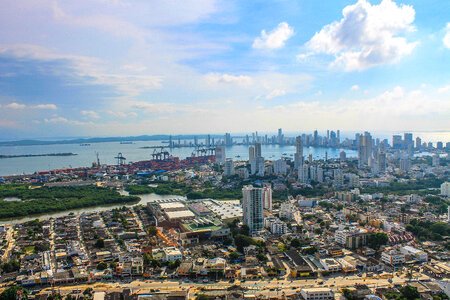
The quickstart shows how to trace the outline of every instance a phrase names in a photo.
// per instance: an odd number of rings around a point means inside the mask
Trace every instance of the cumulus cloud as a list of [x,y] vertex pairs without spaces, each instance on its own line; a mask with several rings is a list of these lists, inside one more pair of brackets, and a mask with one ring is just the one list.
[[271,99],[281,96],[285,95],[287,92],[285,90],[281,89],[275,89],[266,96],[266,99],[270,100]]
[[205,75],[205,79],[208,84],[213,84],[213,85],[222,83],[231,84],[236,84],[244,86],[252,84],[253,81],[251,77],[243,75],[234,75],[226,74],[214,73],[210,73]]
[[15,102],[5,105],[6,108],[15,109],[22,109],[26,108],[26,105],[17,103]]
[[81,114],[92,119],[96,119],[100,118],[99,114],[97,112],[90,110],[83,110],[82,109]]
[[417,44],[416,42],[408,42],[406,38],[400,35],[414,30],[413,22],[415,17],[415,11],[411,5],[398,5],[391,0],[383,0],[377,5],[372,5],[365,0],[359,0],[356,4],[347,6],[343,10],[343,18],[339,21],[334,22],[323,27],[305,46],[314,53],[323,53],[336,56],[332,66],[339,67],[347,71],[361,70],[380,65],[396,63],[405,56],[411,53]]
[[361,88],[357,85],[353,85],[350,89],[353,91],[356,91],[360,89]]
[[[75,75],[91,79],[86,83],[94,84],[115,86],[117,90],[128,96],[135,96],[146,90],[155,89],[161,89],[163,77],[152,75],[137,75],[123,72],[119,73],[114,72],[108,69],[103,61],[97,58],[86,56],[56,53],[49,48],[27,44],[15,44],[13,45],[0,45],[0,55],[17,58],[24,59],[38,60],[47,62],[56,61],[62,62],[73,71]],[[61,73],[61,70],[56,71]]]
[[441,93],[445,93],[449,91],[450,91],[450,85],[448,85],[443,87],[442,87],[438,89],[438,92]]
[[14,102],[13,102],[6,105],[5,104],[5,108],[14,109],[45,109],[56,110],[57,108],[58,107],[54,104],[47,104],[29,105],[22,104]]
[[46,118],[45,117],[44,122],[50,124],[66,124],[79,126],[90,125],[94,125],[94,123],[90,122],[83,122],[75,120],[70,120],[66,118],[62,117],[55,117],[53,118],[48,119]]
[[450,23],[447,23],[445,30],[445,34],[443,39],[443,43],[446,48],[450,49]]
[[126,118],[137,117],[138,114],[136,112],[132,112],[114,111],[107,111],[107,113],[115,117],[120,118]]
[[271,50],[274,49],[278,49],[284,47],[285,43],[294,33],[293,28],[289,26],[286,22],[282,22],[274,29],[268,33],[264,30],[261,31],[261,36],[256,38],[253,43],[252,47],[256,49],[267,49]]

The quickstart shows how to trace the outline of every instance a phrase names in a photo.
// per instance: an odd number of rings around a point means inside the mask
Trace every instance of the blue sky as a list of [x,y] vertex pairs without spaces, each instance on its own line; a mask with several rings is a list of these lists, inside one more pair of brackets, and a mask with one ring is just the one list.
[[353,131],[417,131],[450,130],[450,2],[426,0],[408,1],[314,1],[308,0],[246,1],[192,0],[91,0],[77,1],[40,0],[7,0],[0,2],[0,138],[7,139],[38,137],[138,135],[143,134],[213,133],[262,131],[273,132],[280,127],[289,132],[334,129]]

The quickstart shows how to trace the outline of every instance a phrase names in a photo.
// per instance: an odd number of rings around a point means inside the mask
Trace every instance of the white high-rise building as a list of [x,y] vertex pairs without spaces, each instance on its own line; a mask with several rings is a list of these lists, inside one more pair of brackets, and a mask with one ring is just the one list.
[[303,163],[304,158],[303,155],[303,145],[301,136],[297,136],[296,139],[296,151],[294,155],[294,168],[297,169],[298,169],[299,165],[302,165]]
[[279,216],[279,217],[284,219],[291,220],[294,218],[294,205],[289,201],[288,201],[281,203],[280,207]]
[[225,146],[217,146],[215,152],[216,163],[223,164],[225,163],[226,157]]
[[255,149],[255,157],[260,157],[262,156],[261,147],[261,143],[257,142],[254,147]]
[[378,168],[379,172],[384,173],[386,170],[386,153],[382,152],[381,151],[378,155]]
[[411,169],[410,168],[411,163],[409,158],[401,158],[400,161],[400,170],[406,172],[407,172]]
[[304,164],[300,166],[299,165],[298,174],[298,179],[301,183],[306,184],[307,184],[309,180],[308,171],[308,165]]
[[323,177],[323,169],[321,167],[317,167],[317,181],[318,183],[322,183],[324,182]]
[[243,223],[248,226],[252,235],[262,230],[264,226],[263,203],[263,197],[262,193],[263,189],[261,188],[255,188],[249,184],[248,186],[244,186],[242,190],[243,196],[242,207],[243,205]]
[[441,195],[445,196],[450,197],[450,182],[446,182],[442,183],[440,188],[441,190]]
[[287,170],[287,165],[285,160],[283,159],[279,159],[274,161],[274,173],[279,175],[280,174],[286,174]]
[[260,177],[264,176],[264,158],[262,157],[256,157],[252,159],[251,159],[250,163],[251,167],[251,174],[253,175],[262,176]]
[[224,165],[224,175],[226,176],[230,176],[234,175],[234,169],[233,160],[231,159],[227,159]]
[[349,173],[349,184],[351,187],[355,187],[359,186],[359,176],[355,174],[351,173],[350,175]]
[[435,167],[439,167],[440,165],[440,159],[439,154],[435,154],[434,156],[433,154],[432,161],[432,166]]
[[254,146],[250,146],[249,149],[249,161],[251,162],[252,159],[255,158],[255,150]]
[[345,162],[346,160],[346,153],[345,151],[341,151],[340,154],[340,162]]
[[263,207],[265,209],[269,211],[272,211],[272,190],[270,186],[266,186],[262,188]]
[[310,166],[309,168],[310,180],[315,181],[317,181],[317,166]]
[[344,181],[344,179],[342,169],[334,169],[333,172],[334,184],[337,185],[343,185]]

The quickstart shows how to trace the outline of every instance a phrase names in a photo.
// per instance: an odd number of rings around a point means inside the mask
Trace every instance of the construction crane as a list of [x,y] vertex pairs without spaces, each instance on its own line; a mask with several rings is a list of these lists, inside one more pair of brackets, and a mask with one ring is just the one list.
[[123,153],[118,153],[118,155],[114,158],[117,159],[117,165],[120,166],[124,165],[126,158],[121,154]]

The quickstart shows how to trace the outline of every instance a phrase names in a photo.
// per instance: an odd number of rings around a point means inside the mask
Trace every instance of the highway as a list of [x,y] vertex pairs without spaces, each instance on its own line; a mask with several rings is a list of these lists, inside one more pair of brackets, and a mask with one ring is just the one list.
[[[405,275],[394,276],[390,283],[387,274],[384,278],[370,277],[361,277],[354,275],[343,276],[342,275],[325,278],[289,280],[291,279],[253,280],[248,280],[244,282],[236,280],[235,282],[222,281],[209,283],[197,282],[186,282],[183,280],[136,280],[129,283],[121,283],[117,282],[86,284],[75,286],[65,286],[58,288],[62,294],[66,294],[75,288],[84,289],[91,286],[96,291],[103,291],[107,292],[116,291],[120,291],[124,288],[132,288],[133,292],[144,293],[149,293],[154,290],[164,293],[179,290],[185,290],[189,289],[193,294],[198,293],[209,293],[219,291],[224,291],[231,287],[236,285],[244,288],[245,293],[249,294],[277,296],[283,293],[290,294],[294,293],[302,288],[313,287],[328,287],[337,292],[342,288],[354,286],[356,284],[365,284],[372,288],[385,287],[395,284],[403,284],[409,280]],[[425,280],[430,278],[423,274],[416,274],[415,279]],[[43,290],[51,290],[48,288]]]

